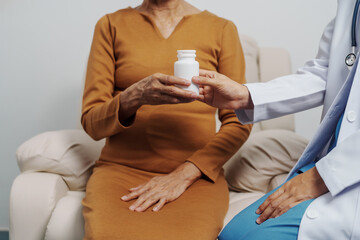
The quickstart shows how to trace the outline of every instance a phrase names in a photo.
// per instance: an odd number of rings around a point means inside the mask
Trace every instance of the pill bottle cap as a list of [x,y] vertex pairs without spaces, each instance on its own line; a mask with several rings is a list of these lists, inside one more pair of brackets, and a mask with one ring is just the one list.
[[195,58],[196,56],[196,50],[177,50],[177,56],[179,59],[184,58]]

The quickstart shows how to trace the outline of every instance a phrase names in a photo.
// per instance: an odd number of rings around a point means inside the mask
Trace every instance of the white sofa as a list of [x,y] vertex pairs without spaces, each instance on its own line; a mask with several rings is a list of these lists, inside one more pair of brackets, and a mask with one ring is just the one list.
[[[43,133],[29,140],[19,147],[17,154],[18,163],[21,173],[14,181],[11,191],[10,202],[10,240],[38,240],[42,239],[55,240],[81,240],[84,233],[81,201],[85,194],[84,190],[93,164],[98,158],[104,141],[95,142],[86,135],[83,130],[77,129]],[[255,174],[248,175],[245,171],[240,173],[237,167],[241,166],[241,148],[238,153],[233,156],[225,166],[225,170],[230,190],[230,207],[225,220],[225,224],[237,213],[245,207],[281,183],[290,169],[293,163],[288,163],[286,168],[279,169],[275,167],[272,174],[268,175],[269,167],[271,172],[273,167],[268,165],[267,174],[262,174],[261,169]],[[247,82],[263,82],[276,77],[290,73],[290,61],[288,53],[284,49],[266,48],[259,48],[252,38],[245,36],[241,36],[246,60]],[[292,115],[256,124],[251,135],[250,139],[256,139],[256,132],[272,129],[268,134],[272,135],[279,131],[283,131],[290,136],[294,135],[294,118]],[[245,187],[241,185],[243,181],[250,183]]]

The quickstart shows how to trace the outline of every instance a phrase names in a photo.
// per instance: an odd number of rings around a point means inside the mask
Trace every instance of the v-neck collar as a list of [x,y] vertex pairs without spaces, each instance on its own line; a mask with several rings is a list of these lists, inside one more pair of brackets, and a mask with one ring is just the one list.
[[159,29],[155,22],[150,16],[139,11],[131,7],[128,8],[139,14],[145,18],[150,22],[159,38],[163,40],[169,40],[174,35],[175,35],[178,30],[179,29],[180,29],[186,19],[191,18],[191,17],[200,15],[206,12],[206,10],[204,10],[198,13],[193,14],[185,15],[183,17],[178,23],[168,37],[166,39]]

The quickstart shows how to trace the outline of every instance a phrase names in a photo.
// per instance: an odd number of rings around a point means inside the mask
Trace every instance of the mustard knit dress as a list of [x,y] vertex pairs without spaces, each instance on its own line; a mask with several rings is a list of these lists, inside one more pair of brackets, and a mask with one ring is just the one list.
[[[88,64],[87,75],[83,99],[82,124],[86,132],[94,139],[106,138],[106,143],[89,180],[83,202],[83,213],[85,220],[85,239],[114,240],[120,239],[129,240],[214,240],[222,227],[224,217],[228,208],[228,189],[223,173],[222,166],[239,148],[247,140],[251,127],[239,123],[233,111],[219,109],[219,115],[222,125],[219,133],[215,132],[215,113],[216,109],[197,101],[185,104],[151,106],[146,104],[138,110],[133,123],[124,127],[119,121],[120,96],[122,91],[136,82],[157,72],[172,75],[178,49],[195,49],[200,68],[220,72],[239,82],[244,83],[244,59],[235,24],[205,11],[197,14],[185,16],[177,26],[169,38],[165,39],[150,18],[132,8],[126,8],[100,18],[96,26]],[[202,171],[203,177],[190,186],[177,200],[167,204],[158,212],[153,212],[151,207],[143,213],[133,212],[127,208],[135,201],[125,202],[120,199],[131,188],[147,182],[153,177],[169,173],[186,161],[192,162]]]

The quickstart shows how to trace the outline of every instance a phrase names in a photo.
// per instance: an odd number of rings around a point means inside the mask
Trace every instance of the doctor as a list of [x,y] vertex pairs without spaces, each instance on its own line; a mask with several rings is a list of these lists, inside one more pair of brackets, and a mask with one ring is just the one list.
[[356,41],[360,42],[360,15],[358,11],[360,0],[338,0],[338,9],[336,18],[326,27],[320,43],[317,58],[307,62],[296,74],[275,79],[270,82],[240,85],[223,75],[214,72],[202,71],[199,77],[194,77],[192,81],[202,86],[201,100],[216,107],[236,109],[236,114],[242,123],[252,123],[293,113],[323,105],[322,122],[317,132],[290,173],[285,183],[235,216],[223,230],[219,237],[220,240],[245,239],[287,239],[332,239],[336,240],[351,239],[360,239],[360,81],[359,48]]

